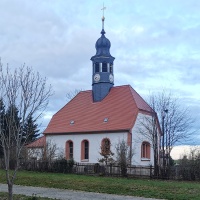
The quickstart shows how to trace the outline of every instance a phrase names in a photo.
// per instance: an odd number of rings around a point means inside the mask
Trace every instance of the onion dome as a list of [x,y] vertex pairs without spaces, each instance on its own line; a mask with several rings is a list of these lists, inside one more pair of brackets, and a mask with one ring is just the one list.
[[101,34],[102,34],[100,38],[97,41],[95,46],[96,50],[96,56],[110,56],[110,50],[111,44],[109,40],[109,38],[108,40],[105,36],[105,32],[104,29],[102,29]]
[[111,43],[105,36],[106,32],[104,30],[104,21],[105,19],[103,15],[102,22],[102,26],[101,37],[97,40],[95,45],[96,51],[96,55],[95,55],[90,59],[93,61],[95,61],[100,62],[99,58],[103,58],[103,57],[108,59],[111,63],[112,61],[113,63],[114,57],[111,56],[110,51]]

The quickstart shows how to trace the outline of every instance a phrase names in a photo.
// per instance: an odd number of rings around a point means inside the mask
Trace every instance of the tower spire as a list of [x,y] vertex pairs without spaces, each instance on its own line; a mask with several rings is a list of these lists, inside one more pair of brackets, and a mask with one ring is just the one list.
[[92,63],[92,87],[93,101],[96,102],[102,101],[109,93],[114,84],[114,83],[113,63],[115,58],[111,56],[110,51],[111,44],[109,40],[105,37],[104,24],[105,17],[104,16],[104,11],[106,8],[103,3],[103,8],[101,8],[103,16],[102,17],[102,27],[101,36],[96,42],[95,46],[96,50],[96,54],[95,55],[91,57]]
[[103,8],[101,9],[103,13],[102,20],[102,29],[101,34],[105,34],[104,27],[104,23],[105,19],[104,14],[104,10],[107,8],[104,6],[104,2],[103,4]]

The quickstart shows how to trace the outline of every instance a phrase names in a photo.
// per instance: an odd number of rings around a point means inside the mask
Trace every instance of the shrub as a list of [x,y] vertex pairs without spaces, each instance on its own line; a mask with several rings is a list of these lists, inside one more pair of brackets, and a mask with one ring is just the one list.
[[73,159],[69,160],[61,159],[59,160],[57,160],[52,163],[52,168],[51,168],[53,172],[64,173],[71,173],[73,168],[74,162],[74,160]]

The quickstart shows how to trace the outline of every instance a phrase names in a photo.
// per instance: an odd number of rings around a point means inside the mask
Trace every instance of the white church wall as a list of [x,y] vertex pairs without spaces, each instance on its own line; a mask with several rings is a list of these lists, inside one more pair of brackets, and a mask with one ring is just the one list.
[[74,150],[73,154],[75,162],[84,162],[81,158],[81,143],[84,139],[89,141],[89,159],[84,161],[87,163],[97,163],[98,159],[102,158],[100,154],[99,155],[100,150],[101,142],[104,138],[109,138],[111,143],[111,150],[114,154],[115,152],[115,148],[116,144],[123,140],[127,141],[128,133],[126,132],[119,132],[115,133],[100,133],[82,134],[62,135],[48,135],[46,136],[47,142],[50,141],[56,145],[58,149],[57,152],[58,155],[61,151],[65,153],[65,145],[68,140],[74,141],[73,142]]
[[[145,132],[145,128],[143,128],[142,129],[141,122],[142,119],[145,124],[145,119],[147,124],[147,118],[148,118],[152,117],[141,113],[139,113],[136,120],[134,127],[132,129],[132,146],[134,153],[133,159],[132,160],[132,164],[138,166],[145,166],[154,165],[154,154],[152,142],[150,138],[151,137],[146,134],[142,134],[141,132],[143,132],[140,130],[144,129],[144,133]],[[145,141],[150,143],[150,159],[147,159],[141,158],[141,148],[142,142],[146,142]]]
[[[100,152],[101,143],[104,138],[109,138],[111,142],[111,150],[116,156],[115,149],[116,144],[123,140],[127,141],[128,139],[128,132],[116,132],[114,133],[97,133],[83,134],[61,135],[48,135],[46,136],[47,140],[47,142],[50,141],[56,144],[56,145],[58,149],[56,154],[60,154],[60,152],[63,152],[65,158],[65,146],[66,142],[70,140],[73,141],[73,145],[74,149],[73,154],[75,162],[97,163],[98,159],[102,158],[99,152]],[[141,166],[149,166],[154,164],[154,154],[152,142],[150,138],[150,136],[141,133],[141,120],[144,120],[152,116],[145,115],[141,113],[139,113],[133,128],[132,129],[132,147],[134,154],[132,160],[132,165]],[[84,139],[89,141],[89,159],[87,160],[81,160],[81,143]],[[150,144],[150,159],[142,158],[141,157],[141,146],[143,141],[151,143]],[[140,126],[140,132],[138,128],[138,127]]]

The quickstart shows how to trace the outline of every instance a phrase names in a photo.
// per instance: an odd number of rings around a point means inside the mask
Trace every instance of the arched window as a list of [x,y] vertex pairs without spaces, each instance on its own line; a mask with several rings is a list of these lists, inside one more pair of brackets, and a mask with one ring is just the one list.
[[89,141],[87,140],[83,140],[81,144],[81,160],[89,160]]
[[101,143],[101,154],[104,155],[109,155],[110,153],[110,140],[108,138],[104,138]]
[[143,142],[141,146],[141,158],[150,159],[150,143],[148,142]]
[[72,159],[73,159],[73,142],[70,140],[66,142],[66,158],[67,160]]

